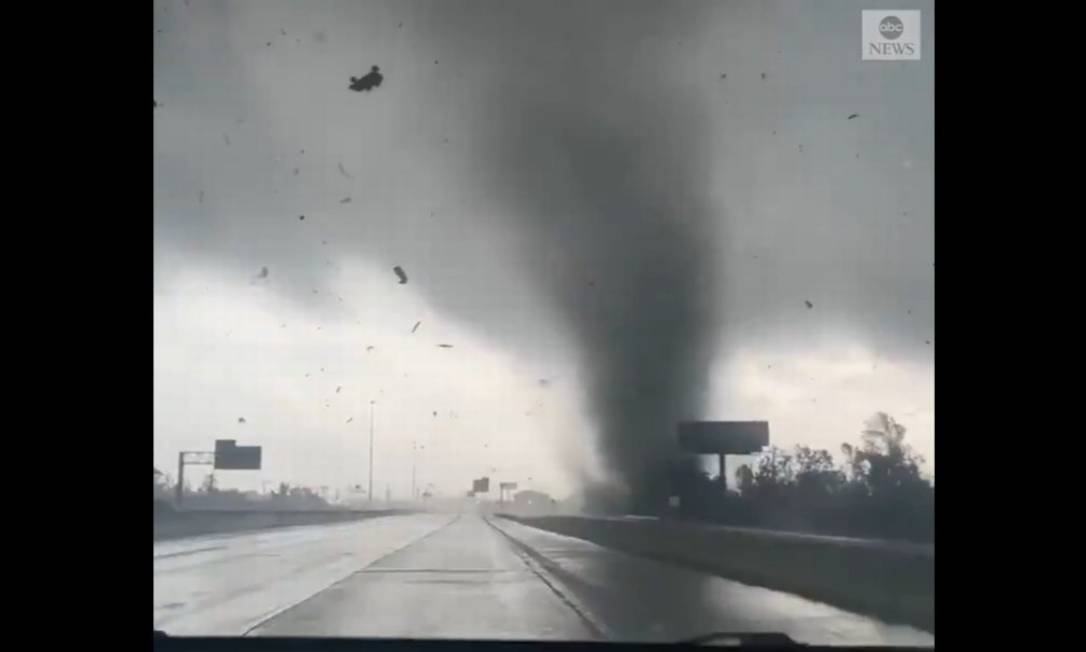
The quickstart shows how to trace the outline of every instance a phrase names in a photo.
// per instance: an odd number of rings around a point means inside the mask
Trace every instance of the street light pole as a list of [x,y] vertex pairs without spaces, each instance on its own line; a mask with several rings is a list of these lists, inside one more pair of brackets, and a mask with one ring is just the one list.
[[417,463],[419,451],[426,449],[423,445],[419,445],[416,440],[413,444],[412,467],[412,499],[416,501],[418,497],[417,490],[417,483],[416,479],[417,475]]
[[373,501],[373,458],[374,434],[374,401],[370,400],[371,409],[370,432],[369,460],[368,500],[372,503]]
[[183,500],[184,490],[184,452],[180,451],[178,457],[178,480],[176,490],[175,504],[179,509]]

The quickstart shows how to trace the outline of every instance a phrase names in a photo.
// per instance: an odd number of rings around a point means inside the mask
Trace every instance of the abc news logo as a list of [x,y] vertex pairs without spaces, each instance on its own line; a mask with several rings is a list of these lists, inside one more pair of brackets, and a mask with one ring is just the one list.
[[863,15],[863,60],[916,60],[920,58],[920,12],[915,10],[889,11],[874,11],[864,10]]

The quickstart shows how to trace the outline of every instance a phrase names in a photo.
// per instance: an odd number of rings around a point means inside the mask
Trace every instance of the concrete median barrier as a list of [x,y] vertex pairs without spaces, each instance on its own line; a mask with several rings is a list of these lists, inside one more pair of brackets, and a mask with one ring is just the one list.
[[156,510],[153,519],[155,541],[208,534],[296,526],[345,522],[402,513],[407,510],[321,510],[275,511],[249,510],[245,511],[189,510],[172,511]]
[[527,517],[501,515],[522,524],[581,539],[627,553],[686,566],[745,583],[785,591],[861,613],[871,614],[887,622],[914,625],[934,634],[934,545],[927,545],[778,532],[677,521],[650,519],[555,516]]

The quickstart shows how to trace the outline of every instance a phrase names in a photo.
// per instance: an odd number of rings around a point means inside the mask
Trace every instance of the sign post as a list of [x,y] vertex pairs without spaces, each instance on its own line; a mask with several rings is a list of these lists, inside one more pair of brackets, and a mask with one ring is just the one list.
[[182,505],[184,494],[184,469],[186,465],[211,465],[213,469],[230,470],[257,470],[261,469],[262,449],[258,446],[236,446],[236,440],[215,440],[215,451],[180,451],[178,457],[178,483],[176,489],[176,504],[179,509]]
[[728,454],[752,454],[760,452],[769,442],[768,421],[685,421],[678,424],[678,437],[681,448],[687,452],[699,454],[714,454],[719,457],[720,469],[720,481],[723,488],[727,490],[725,459]]
[[503,503],[505,500],[505,491],[515,491],[517,487],[517,482],[502,482],[499,485],[500,494],[499,492],[499,503]]
[[262,449],[258,446],[236,446],[236,440],[215,440],[214,468],[225,470],[257,470],[261,468]]

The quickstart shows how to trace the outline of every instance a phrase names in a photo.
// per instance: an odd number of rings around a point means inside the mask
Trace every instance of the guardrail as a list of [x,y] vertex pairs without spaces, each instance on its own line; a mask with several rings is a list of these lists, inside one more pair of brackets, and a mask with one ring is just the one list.
[[785,591],[878,617],[886,621],[912,625],[934,633],[934,546],[896,542],[780,532],[669,520],[562,516],[521,517],[505,514],[501,516],[534,527],[583,539],[617,550],[670,563],[677,563],[737,581]]

